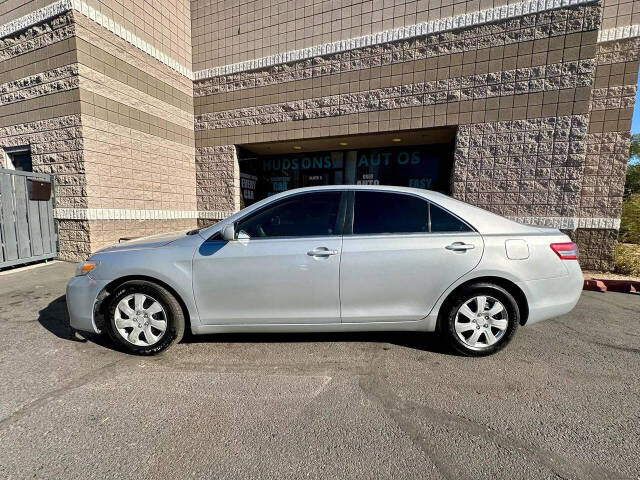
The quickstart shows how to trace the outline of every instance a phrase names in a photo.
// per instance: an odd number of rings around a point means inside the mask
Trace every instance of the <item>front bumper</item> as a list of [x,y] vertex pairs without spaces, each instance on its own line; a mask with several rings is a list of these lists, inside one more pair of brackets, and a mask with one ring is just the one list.
[[78,330],[99,333],[101,332],[96,325],[94,315],[94,306],[99,293],[104,289],[108,282],[96,280],[88,275],[80,275],[72,278],[67,285],[66,294],[66,300],[70,321],[70,326]]

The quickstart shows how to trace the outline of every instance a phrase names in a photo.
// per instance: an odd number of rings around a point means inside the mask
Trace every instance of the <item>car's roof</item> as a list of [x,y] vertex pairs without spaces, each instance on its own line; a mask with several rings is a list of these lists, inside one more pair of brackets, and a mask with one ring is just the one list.
[[461,201],[444,194],[429,190],[398,186],[380,185],[329,185],[321,186],[306,187],[288,190],[269,197],[254,204],[211,227],[211,231],[216,230],[229,221],[234,221],[238,216],[267,204],[284,197],[304,193],[327,191],[341,191],[354,190],[385,191],[418,195],[440,206],[461,218],[471,225],[482,234],[499,234],[532,233],[541,230],[534,227],[524,225],[470,204]]
[[[318,191],[325,191],[338,190],[342,191],[347,190],[363,190],[382,191],[401,192],[419,195],[435,201],[438,199],[445,201],[452,200],[456,200],[449,196],[435,191],[409,187],[386,185],[328,185],[324,186],[320,186],[304,187],[288,190],[277,195],[278,196],[284,196],[290,194]],[[269,198],[277,197],[275,195]]]

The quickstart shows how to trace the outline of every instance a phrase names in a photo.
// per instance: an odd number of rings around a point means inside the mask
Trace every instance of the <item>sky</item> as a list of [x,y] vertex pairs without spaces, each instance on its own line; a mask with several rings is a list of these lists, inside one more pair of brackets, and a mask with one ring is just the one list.
[[636,134],[640,133],[640,79],[639,77],[638,87],[638,91],[636,95],[636,99],[633,117],[632,120],[631,133]]

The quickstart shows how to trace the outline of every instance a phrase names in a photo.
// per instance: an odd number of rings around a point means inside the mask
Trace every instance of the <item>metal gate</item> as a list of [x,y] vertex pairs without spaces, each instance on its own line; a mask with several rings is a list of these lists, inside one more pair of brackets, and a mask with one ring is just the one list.
[[0,168],[0,268],[11,266],[52,258],[57,255],[57,243],[53,215],[53,202],[51,194],[51,175],[4,169]]

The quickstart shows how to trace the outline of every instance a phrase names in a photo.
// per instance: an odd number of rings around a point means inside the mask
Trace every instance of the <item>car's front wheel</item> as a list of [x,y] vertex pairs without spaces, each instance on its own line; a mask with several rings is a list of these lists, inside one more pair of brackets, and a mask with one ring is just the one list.
[[500,286],[488,283],[477,283],[466,287],[452,296],[443,306],[439,321],[439,331],[452,349],[459,353],[469,356],[482,356],[491,354],[505,347],[514,335],[520,321],[520,314],[517,302],[509,292]]
[[123,347],[130,352],[142,355],[152,355],[162,351],[181,340],[184,333],[185,323],[184,314],[180,305],[174,295],[166,289],[159,285],[148,281],[139,280],[125,282],[116,289],[110,297],[108,306],[106,310],[105,329],[110,338],[117,344]]

